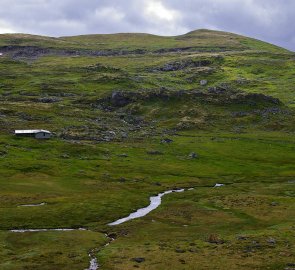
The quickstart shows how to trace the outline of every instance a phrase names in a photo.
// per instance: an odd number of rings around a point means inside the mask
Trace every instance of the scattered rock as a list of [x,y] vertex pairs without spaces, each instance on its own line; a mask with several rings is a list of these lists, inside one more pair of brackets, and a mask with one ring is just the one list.
[[233,112],[231,113],[232,117],[244,117],[249,115],[251,113],[247,112],[240,111],[236,112]]
[[113,131],[107,131],[108,134],[112,136],[116,136],[116,133]]
[[207,80],[201,80],[200,83],[201,86],[206,86],[208,82]]
[[172,143],[173,141],[174,140],[167,138],[165,138],[161,140],[161,143]]
[[190,248],[188,251],[192,253],[197,253],[197,249],[195,248]]
[[252,241],[252,248],[260,249],[261,248],[261,244],[257,241],[253,240],[255,241]]
[[114,106],[118,107],[122,107],[130,103],[130,98],[124,95],[124,94],[125,93],[116,91],[112,93],[111,98],[111,104]]
[[286,263],[287,267],[283,269],[286,270],[295,270],[295,263],[287,263],[287,265]]
[[177,249],[176,247],[175,252],[180,253],[185,253],[186,251],[182,249],[178,248]]
[[244,78],[240,78],[236,80],[236,83],[240,85],[242,85],[249,84],[251,81]]
[[120,157],[127,158],[128,156],[128,154],[124,153],[120,154],[117,156]]
[[208,242],[214,244],[223,244],[224,242],[224,241],[220,239],[218,235],[214,234],[211,234],[208,238]]
[[141,257],[135,257],[137,258],[132,258],[132,261],[134,261],[138,263],[141,263],[145,261],[145,258]]
[[150,150],[152,151],[147,151],[147,154],[152,155],[163,155],[163,153],[159,151],[155,150]]
[[61,100],[60,98],[52,97],[45,97],[38,99],[39,102],[46,103],[55,103],[61,101]]
[[275,245],[276,244],[276,240],[274,238],[270,238],[266,241],[270,244]]
[[187,59],[189,60],[178,61],[167,63],[163,66],[158,68],[158,67],[152,70],[152,71],[156,72],[158,71],[169,72],[174,71],[183,70],[187,68],[199,68],[209,66],[211,63],[211,61],[206,59],[199,60]]
[[224,94],[227,90],[227,89],[219,87],[211,87],[209,88],[208,89],[208,93],[217,95],[222,94]]
[[241,235],[239,236],[237,236],[237,240],[247,240],[248,238],[248,237]]
[[180,261],[183,265],[184,264],[186,263],[184,259],[179,259],[179,263]]
[[155,182],[154,185],[157,186],[161,186],[161,183],[157,182]]
[[278,202],[271,202],[271,206],[278,206],[279,205]]
[[127,182],[126,181],[126,179],[122,177],[119,179],[120,184],[121,183]]
[[115,233],[111,233],[106,236],[112,239],[116,239],[117,238],[117,234]]
[[4,156],[8,154],[9,153],[5,150],[0,150],[0,156]]
[[198,158],[198,154],[194,152],[193,152],[189,154],[189,158],[194,159]]
[[124,138],[128,138],[128,133],[126,132],[121,132],[121,137]]

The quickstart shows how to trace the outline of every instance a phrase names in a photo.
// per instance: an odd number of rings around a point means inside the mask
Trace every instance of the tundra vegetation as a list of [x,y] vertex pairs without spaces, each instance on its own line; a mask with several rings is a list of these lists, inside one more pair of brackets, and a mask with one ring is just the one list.
[[[181,36],[165,37],[143,34],[94,35],[56,38],[18,34],[0,35],[0,201],[0,268],[4,270],[40,269],[44,270],[65,269],[82,270],[89,266],[89,253],[96,257],[101,269],[243,269],[295,269],[295,223],[295,136],[295,68],[294,53],[260,41],[229,33],[204,30],[197,30]],[[184,192],[167,194],[163,197],[161,206],[144,217],[115,226],[106,225],[149,204],[149,197],[168,190],[194,187]],[[49,129],[55,136],[49,140],[15,137],[12,133],[14,129]],[[87,228],[87,230],[14,233],[11,229],[36,229]],[[213,188],[217,182],[225,185]],[[31,207],[20,206],[33,204],[37,206]],[[109,246],[110,237],[115,239]]]

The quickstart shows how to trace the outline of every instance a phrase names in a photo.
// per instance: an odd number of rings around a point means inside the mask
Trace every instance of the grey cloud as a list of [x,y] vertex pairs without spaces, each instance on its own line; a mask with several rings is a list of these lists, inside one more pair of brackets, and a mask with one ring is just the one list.
[[165,35],[175,35],[200,28],[208,28],[238,33],[260,39],[295,50],[295,30],[293,26],[295,22],[295,0],[289,0],[181,0],[65,0],[0,0],[0,32],[12,31],[55,36],[102,33],[129,32],[146,32]]

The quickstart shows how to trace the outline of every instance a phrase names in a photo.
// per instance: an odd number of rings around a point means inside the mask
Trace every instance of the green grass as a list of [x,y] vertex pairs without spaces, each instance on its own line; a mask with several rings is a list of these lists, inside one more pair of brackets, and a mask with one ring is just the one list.
[[[84,227],[100,231],[127,231],[128,235],[117,240],[97,256],[107,269],[119,269],[132,267],[130,259],[137,256],[147,256],[146,269],[160,269],[164,265],[153,266],[159,255],[159,246],[162,241],[168,246],[163,263],[176,259],[174,255],[178,246],[189,248],[187,241],[205,245],[203,252],[208,252],[213,244],[206,244],[206,237],[216,232],[221,238],[230,239],[242,233],[250,234],[253,239],[261,239],[260,232],[264,243],[269,235],[281,242],[285,239],[280,229],[270,229],[275,226],[284,226],[283,231],[290,235],[292,221],[291,217],[294,210],[294,185],[287,182],[295,178],[294,136],[277,137],[277,134],[262,133],[258,135],[243,134],[238,136],[231,134],[220,134],[212,141],[212,134],[195,133],[182,136],[173,136],[174,143],[167,145],[160,144],[160,139],[148,140],[144,142],[109,143],[96,145],[77,145],[56,140],[44,141],[36,141],[32,139],[15,139],[12,144],[10,137],[1,137],[2,145],[10,145],[6,148],[8,153],[2,161],[3,174],[1,184],[1,216],[5,217],[1,222],[2,234],[6,236],[5,230],[15,228],[73,228]],[[148,204],[148,197],[154,193],[177,187],[191,187],[195,187],[194,191],[168,195],[159,209],[144,218],[129,222],[116,228],[108,228],[106,224],[128,214],[134,210]],[[217,249],[217,255],[232,251],[237,255],[244,248],[244,243],[234,240],[229,247]],[[49,237],[44,240],[50,242],[41,248],[50,251],[53,239],[57,233],[29,233],[34,237]],[[47,260],[48,256],[47,252],[43,257],[33,256],[31,267]],[[59,259],[57,262],[50,262],[51,267],[70,265],[69,260]],[[47,205],[40,207],[16,207],[22,204],[43,202]],[[35,240],[28,238],[28,234],[22,234],[28,246],[33,248]],[[146,152],[151,149],[161,151],[163,155],[151,156]],[[199,159],[192,160],[187,157],[192,150],[199,154]],[[220,189],[210,189],[217,182],[230,184]],[[192,269],[194,260],[198,258],[189,256],[187,269]],[[81,244],[86,250],[99,245]],[[80,238],[84,241],[84,232],[76,232]],[[275,251],[262,248],[269,256]],[[149,252],[145,251],[145,242],[149,242]],[[224,255],[224,267],[229,264],[226,259],[228,255]],[[60,242],[56,247],[61,249],[65,242]],[[20,240],[20,254],[22,250],[24,243]],[[278,202],[278,206],[270,206],[273,201]],[[128,154],[127,158],[119,157],[123,153]],[[278,243],[275,250],[284,248]],[[67,154],[68,158],[62,159],[61,154]],[[23,261],[17,257],[17,261],[21,266]],[[87,265],[86,257],[80,261]],[[71,251],[63,250],[63,256]],[[118,253],[122,257],[117,264]],[[22,269],[16,266],[6,269]],[[205,270],[206,262],[200,268]],[[62,241],[72,241],[71,238]],[[6,237],[2,242],[7,243]],[[162,185],[157,187],[156,182]]]
[[106,240],[103,234],[99,233],[79,231],[75,232],[51,232],[29,233],[20,234],[20,233],[0,232],[1,246],[1,269],[5,270],[18,269],[67,269],[71,268],[76,269],[83,269],[87,267],[88,256],[88,252],[94,247],[102,245]]
[[[40,57],[25,56],[13,58],[9,55],[0,56],[0,215],[0,268],[6,270],[37,269],[85,269],[89,263],[88,253],[93,249],[102,269],[284,269],[294,262],[294,181],[295,177],[294,126],[294,53],[260,41],[228,33],[204,30],[200,30],[176,37],[164,37],[142,34],[97,35],[55,38],[25,35],[0,35],[0,45],[34,46],[59,50],[90,50],[129,51],[128,55],[95,56],[47,55]],[[182,193],[173,193],[164,197],[162,205],[145,217],[111,228],[107,224],[147,205],[150,196],[170,189],[191,187],[196,189]],[[15,137],[12,130],[43,127],[54,132],[55,137],[47,141]],[[75,228],[86,227],[89,231],[13,233],[8,230],[27,228]],[[121,91],[134,98],[127,106],[114,107],[109,100],[113,91]],[[190,64],[173,71],[160,71],[164,66],[204,61],[208,63],[200,67]],[[278,98],[280,103],[250,95],[248,93],[258,93]],[[116,234],[116,240],[104,247],[108,240],[104,233]],[[226,89],[224,94],[212,94],[213,87]],[[47,203],[38,207],[22,207],[23,204]],[[135,263],[134,257],[145,257],[145,262]],[[162,138],[171,138],[173,143],[161,143]],[[193,151],[198,154],[197,160],[188,157]],[[53,102],[43,103],[41,98],[53,98]],[[199,86],[202,79],[208,80],[207,86]],[[225,183],[224,187],[212,188],[216,183]],[[189,48],[184,51],[175,52],[175,48]],[[192,90],[199,91],[199,95],[189,95]],[[186,95],[178,96],[180,90],[185,91]],[[218,243],[209,243],[208,239],[215,239]],[[141,54],[133,52],[138,49],[143,50]]]

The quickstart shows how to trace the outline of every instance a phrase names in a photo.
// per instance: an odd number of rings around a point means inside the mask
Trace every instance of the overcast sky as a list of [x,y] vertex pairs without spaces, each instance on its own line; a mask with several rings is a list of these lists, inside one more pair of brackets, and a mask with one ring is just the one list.
[[189,31],[202,28],[234,32],[267,41],[290,49],[295,51],[295,0],[0,0],[0,33],[16,32],[54,36],[78,35],[83,34],[130,32],[142,32],[163,35],[174,35],[183,34]]

